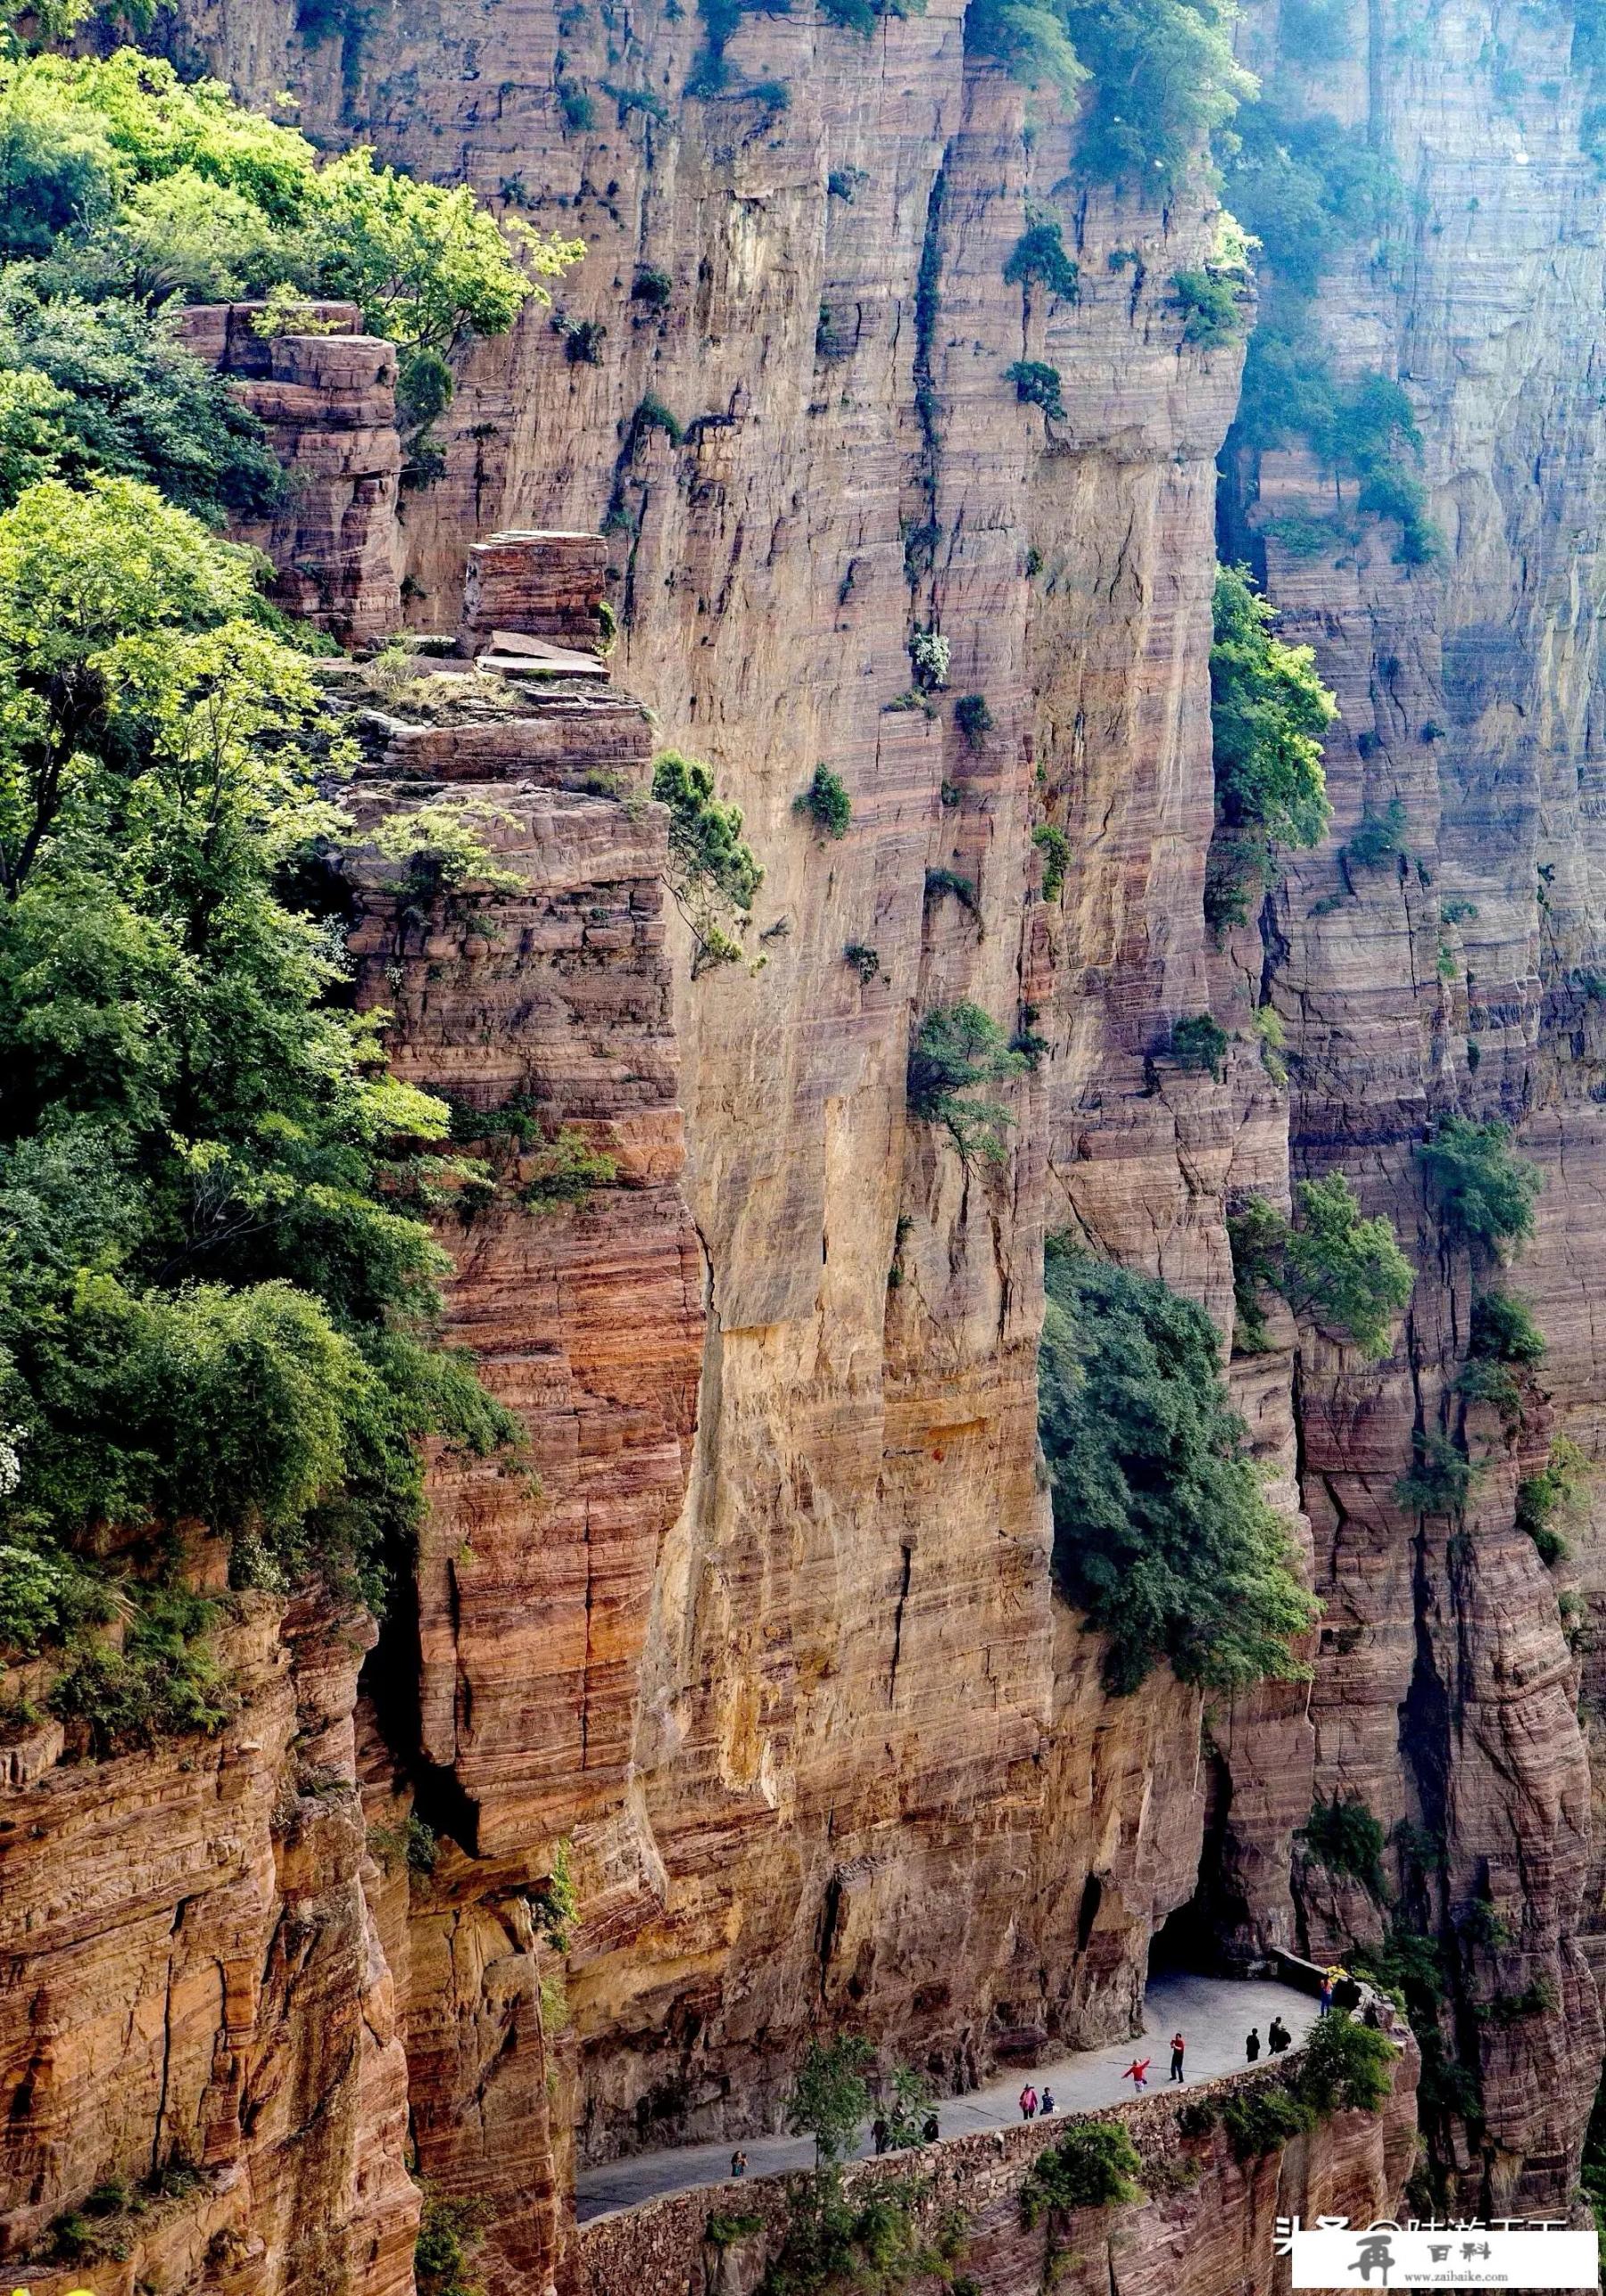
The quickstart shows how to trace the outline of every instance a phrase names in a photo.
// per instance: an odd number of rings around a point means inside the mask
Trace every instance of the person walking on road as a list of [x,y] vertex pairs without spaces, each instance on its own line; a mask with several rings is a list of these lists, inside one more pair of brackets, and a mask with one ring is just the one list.
[[1180,2030],[1173,2034],[1171,2047],[1171,2063],[1169,2079],[1173,2082],[1183,2083],[1184,2077],[1185,2036]]
[[733,2152],[731,2160],[731,2177],[738,2179],[746,2176],[748,2166],[748,2157],[744,2151],[739,2149]]
[[1147,2087],[1147,2074],[1151,2060],[1147,2059],[1140,2061],[1135,2059],[1122,2075],[1122,2078],[1130,2078],[1133,2081],[1135,2092],[1140,2092]]
[[1246,2061],[1252,2064],[1257,2061],[1261,2053],[1262,2044],[1257,2028],[1251,2028],[1246,2039]]
[[1323,2018],[1329,2014],[1332,2004],[1333,1986],[1330,1976],[1323,1973],[1319,1996],[1319,2015]]
[[1279,2015],[1273,2018],[1268,2035],[1268,2046],[1270,2053],[1273,2055],[1282,2053],[1291,2045],[1292,2035]]
[[1022,2090],[1019,2100],[1021,2112],[1023,2121],[1031,2121],[1036,2115],[1038,2105],[1037,2092],[1029,2082]]
[[1054,2114],[1055,2108],[1051,2090],[1046,2086],[1041,2094],[1039,2106],[1039,2118],[1046,2118]]

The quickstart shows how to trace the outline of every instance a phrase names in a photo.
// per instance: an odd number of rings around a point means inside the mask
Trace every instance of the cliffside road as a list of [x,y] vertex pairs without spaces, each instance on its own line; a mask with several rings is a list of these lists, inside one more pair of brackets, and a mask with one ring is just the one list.
[[[1049,2087],[1061,2111],[1086,2110],[1131,2099],[1134,2087],[1121,2076],[1134,2057],[1151,2057],[1147,2085],[1152,2092],[1166,2085],[1171,2034],[1180,2028],[1187,2039],[1187,2069],[1192,2080],[1209,2078],[1244,2067],[1244,2038],[1251,2027],[1258,2028],[1263,2043],[1271,2017],[1280,2014],[1298,2046],[1317,2018],[1317,2003],[1276,1981],[1242,1981],[1180,1975],[1155,1978],[1146,1993],[1144,2036],[1061,2058],[1023,2072],[1017,2069],[966,2096],[942,2100],[938,2109],[944,2138],[1016,2124],[1019,2094],[1028,2077],[1039,2092]],[[581,2171],[576,2181],[576,2216],[583,2223],[670,2193],[724,2181],[728,2176],[732,2142],[665,2149]],[[807,2167],[814,2158],[811,2140],[780,2136],[742,2139],[753,2176]]]

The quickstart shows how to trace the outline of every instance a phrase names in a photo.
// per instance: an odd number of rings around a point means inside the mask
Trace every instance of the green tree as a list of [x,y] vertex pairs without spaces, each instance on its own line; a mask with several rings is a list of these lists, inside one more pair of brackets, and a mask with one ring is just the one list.
[[1533,1234],[1535,1202],[1544,1183],[1540,1169],[1511,1147],[1510,1127],[1498,1120],[1478,1123],[1456,1114],[1443,1119],[1415,1152],[1446,1225],[1468,1243],[1503,1257]]
[[1140,2198],[1141,2160],[1125,2128],[1119,2122],[1098,2120],[1073,2127],[1037,2157],[1021,2191],[1021,2214],[1027,2227],[1034,2226],[1049,2211],[1122,2204]]
[[999,1163],[1007,1156],[1006,1135],[1014,1121],[1001,1102],[975,1096],[982,1087],[1016,1078],[1030,1066],[1024,1054],[1012,1050],[1003,1029],[975,1004],[964,1003],[936,1009],[923,1016],[915,1033],[907,1070],[906,1093],[909,1111],[922,1120],[944,1124],[964,1159]]
[[787,2127],[795,2134],[813,2136],[817,2169],[832,2171],[853,2151],[872,2107],[866,2075],[875,2061],[872,2045],[860,2036],[839,2036],[828,2042],[810,2041],[786,2105]]
[[1312,648],[1288,646],[1272,634],[1275,611],[1254,590],[1246,568],[1220,566],[1214,583],[1211,662],[1212,720],[1217,814],[1223,838],[1243,860],[1254,860],[1263,880],[1277,847],[1311,847],[1320,841],[1330,818],[1322,760],[1322,739],[1337,714],[1336,699],[1317,677]]
[[176,342],[171,319],[114,300],[95,305],[73,297],[48,301],[21,284],[0,294],[0,389],[32,407],[37,425],[24,453],[47,454],[55,469],[19,467],[7,485],[5,414],[0,410],[0,508],[38,478],[54,474],[79,483],[97,474],[144,479],[176,505],[213,521],[262,516],[283,495],[283,472],[266,445],[261,425],[239,403],[225,378],[212,373]]
[[1380,1359],[1390,1348],[1393,1321],[1411,1297],[1414,1276],[1386,1218],[1362,1218],[1358,1199],[1344,1174],[1335,1173],[1322,1180],[1301,1182],[1295,1192],[1300,1223],[1292,1227],[1262,1198],[1253,1198],[1229,1219],[1240,1321],[1249,1347],[1258,1345],[1262,1322],[1254,1293],[1262,1283],[1280,1292],[1297,1314],[1305,1314],[1346,1338],[1371,1360]]
[[1322,2117],[1340,2110],[1376,2112],[1387,2102],[1392,2089],[1392,2066],[1401,2052],[1387,2035],[1365,2024],[1342,2010],[1334,2010],[1313,2028],[1307,2039],[1298,2077],[1299,2093]]
[[1045,1320],[1039,1351],[1039,1433],[1053,1491],[1055,1568],[1065,1592],[1111,1639],[1105,1672],[1113,1690],[1130,1692],[1155,1665],[1168,1659],[1180,1678],[1229,1689],[1263,1677],[1296,1679],[1303,1671],[1290,1646],[1313,1622],[1316,1607],[1299,1584],[1285,1525],[1269,1507],[1221,1377],[1216,1331],[1203,1310],[1157,1280],[1084,1257],[1056,1242],[1047,1255]]
[[[254,562],[134,480],[103,478],[77,492],[52,480],[27,491],[0,523],[0,1052],[10,1087],[0,1127],[0,1422],[14,1432],[15,1471],[0,1479],[0,1533],[62,1580],[50,1631],[72,1631],[86,1534],[108,1520],[160,1540],[178,1519],[203,1517],[232,1540],[236,1576],[279,1585],[318,1567],[376,1596],[410,1534],[421,1497],[418,1438],[430,1432],[483,1452],[515,1438],[517,1426],[430,1337],[445,1259],[412,1208],[433,1167],[418,1145],[445,1135],[447,1110],[386,1073],[376,1020],[344,1009],[345,965],[322,922],[281,897],[280,872],[312,837],[338,838],[341,819],[315,787],[332,757],[307,662],[254,620]],[[62,1693],[108,1742],[128,1730],[127,1704],[153,1695],[159,1652],[138,1681],[91,1648]],[[195,1672],[195,1712],[216,1709]]]
[[716,797],[713,768],[673,749],[660,752],[654,764],[652,796],[669,811],[667,884],[697,942],[693,975],[707,964],[736,960],[742,953],[722,922],[733,915],[745,921],[764,877],[764,869],[741,835],[743,817],[740,808]]

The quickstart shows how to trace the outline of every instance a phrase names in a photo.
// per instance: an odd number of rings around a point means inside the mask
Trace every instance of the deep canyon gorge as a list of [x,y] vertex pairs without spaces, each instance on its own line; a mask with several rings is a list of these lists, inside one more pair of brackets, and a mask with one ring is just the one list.
[[[435,1204],[446,1336],[526,1431],[518,1460],[429,1437],[417,1551],[385,1615],[350,1581],[235,1577],[214,1639],[235,1697],[211,1727],[95,1757],[46,1705],[16,1708],[0,1742],[0,2263],[32,2296],[411,2296],[421,2191],[472,2206],[473,2270],[490,2296],[757,2290],[778,2218],[722,2249],[689,2221],[649,2267],[575,2223],[576,2171],[634,2152],[775,2128],[811,2036],[858,2033],[941,2092],[1138,2030],[1150,1953],[1244,1971],[1279,1950],[1401,1992],[1390,2094],[1251,2153],[1141,2105],[1142,2193],[1053,2257],[1019,2225],[1020,2139],[940,2172],[969,2246],[910,2287],[1271,2296],[1275,2216],[1451,2209],[1589,2220],[1585,2145],[1602,2074],[1606,1929],[1606,1573],[1589,1471],[1606,1452],[1606,29],[1580,0],[1251,0],[1224,34],[1247,78],[1153,183],[1089,157],[1130,88],[1033,87],[956,0],[909,12],[626,0],[176,0],[140,40],[335,154],[356,147],[584,251],[501,333],[460,346],[420,471],[388,345],[333,293],[305,332],[253,330],[243,295],[192,296],[182,339],[261,418],[290,495],[229,524],[274,561],[277,598],[364,655],[402,626],[463,671],[521,635],[605,657],[606,676],[506,681],[431,714],[331,657],[319,673],[352,722],[343,948],[398,1082],[448,1100],[459,1145],[495,1167],[484,1205]],[[1320,1607],[1290,1678],[1223,1689],[1161,1664],[1125,1692],[1059,1574],[1038,1391],[1048,1237],[1202,1306],[1257,1466]],[[1321,834],[1244,859],[1217,789],[1211,666],[1217,565],[1244,564],[1332,696]],[[1380,1353],[1244,1275],[1245,1206],[1289,1218],[1336,1173],[1393,1233],[1415,1279]],[[706,761],[764,875],[729,952],[674,893],[674,816],[652,794],[663,751]],[[998,1070],[1001,1153],[964,1152],[908,1091],[922,1017],[973,1004],[1017,1049]],[[482,822],[500,877],[477,903],[406,878],[381,829],[445,797]],[[1458,1119],[1538,1170],[1529,1232],[1456,1224],[1442,1157]],[[51,2251],[52,2227],[115,2179],[152,2196],[90,2264]],[[1521,1299],[1544,1354],[1488,1344],[1489,1294]],[[186,1582],[227,1594],[225,1546],[186,1518]],[[821,768],[851,809],[831,834],[799,802]],[[0,1681],[41,1700],[50,1659],[31,1654]],[[554,1136],[587,1185],[551,1183]]]

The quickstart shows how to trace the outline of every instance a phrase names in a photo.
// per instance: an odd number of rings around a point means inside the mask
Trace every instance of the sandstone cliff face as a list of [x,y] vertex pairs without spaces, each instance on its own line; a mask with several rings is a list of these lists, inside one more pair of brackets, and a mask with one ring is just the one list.
[[[1396,285],[1359,264],[1329,296],[1332,339],[1350,361],[1407,373],[1428,439],[1436,508],[1453,542],[1445,567],[1405,576],[1374,535],[1352,566],[1293,564],[1267,547],[1271,591],[1345,706],[1331,758],[1336,840],[1396,789],[1407,801],[1413,867],[1353,875],[1340,907],[1310,914],[1337,888],[1332,847],[1299,866],[1274,908],[1274,932],[1211,947],[1200,910],[1212,818],[1207,657],[1215,460],[1236,399],[1239,353],[1184,344],[1170,284],[1210,245],[1202,203],[1071,198],[1068,132],[1045,123],[1030,139],[1020,91],[989,70],[965,69],[957,10],[881,22],[868,45],[799,12],[743,17],[728,46],[731,93],[685,97],[702,23],[691,14],[435,6],[371,28],[339,84],[329,46],[308,56],[283,7],[240,0],[185,11],[186,36],[249,95],[294,84],[314,131],[452,176],[588,240],[560,298],[608,332],[579,359],[542,313],[475,355],[448,425],[448,471],[402,506],[410,615],[451,628],[468,544],[497,527],[606,525],[623,685],[652,704],[661,734],[713,762],[766,867],[747,961],[690,979],[689,948],[664,910],[658,816],[625,803],[650,745],[630,706],[577,691],[509,720],[396,726],[359,785],[364,815],[466,790],[502,815],[494,840],[531,890],[488,919],[410,914],[377,875],[353,942],[406,1073],[484,1110],[523,1099],[577,1127],[619,1172],[581,1209],[535,1216],[509,1200],[451,1221],[453,1328],[533,1426],[529,1480],[441,1461],[419,1567],[416,1652],[387,1653],[385,1713],[364,1763],[370,1813],[385,1813],[400,1754],[420,1807],[453,1838],[428,1887],[376,1883],[405,2044],[417,2161],[447,2187],[492,2201],[493,2284],[561,2268],[563,2129],[593,2155],[763,2121],[810,2021],[861,2023],[950,2081],[1000,2056],[1104,2036],[1133,2019],[1152,1931],[1195,1893],[1242,1943],[1335,1948],[1380,1926],[1358,1891],[1342,1897],[1295,1858],[1312,1794],[1358,1791],[1384,1821],[1443,1829],[1433,1919],[1487,1891],[1518,1934],[1463,1972],[1468,2002],[1550,1979],[1557,2002],[1510,2025],[1462,2020],[1492,2135],[1466,2189],[1554,2203],[1570,2185],[1599,2028],[1576,1932],[1594,1918],[1575,1659],[1531,1543],[1511,1530],[1516,1453],[1488,1474],[1468,1538],[1425,1535],[1392,1504],[1416,1423],[1433,1425],[1465,1342],[1466,1266],[1444,1253],[1421,1202],[1411,1142],[1453,1100],[1524,1119],[1522,1143],[1551,1175],[1522,1283],[1552,1342],[1545,1384],[1588,1447],[1602,1384],[1594,1361],[1596,247],[1577,150],[1577,87],[1503,121],[1495,178],[1474,210],[1465,185],[1488,121],[1490,26],[1537,86],[1555,31],[1453,5],[1433,58],[1383,77],[1377,128],[1422,194]],[[1204,1300],[1226,1333],[1231,1293],[1223,1206],[1337,1164],[1388,1210],[1425,1271],[1395,1360],[1374,1373],[1306,1331],[1236,1364],[1246,1417],[1329,1604],[1312,1697],[1270,1689],[1213,1715],[1169,1681],[1112,1702],[1094,1643],[1050,1597],[1045,1495],[1037,1488],[1034,1354],[1044,1227],[1065,1227]],[[972,1170],[903,1111],[909,1030],[917,1013],[964,996],[1047,1040],[1015,1093],[1011,1155]],[[528,1893],[572,1834],[584,1920],[569,1972],[575,2033],[549,2060]],[[1163,1059],[1171,1020],[1210,1008],[1245,1035],[1263,975],[1289,1026],[1294,1099],[1271,1080],[1250,1038],[1217,1082]],[[1082,277],[1075,303],[1002,277],[1029,206],[1054,205]],[[820,842],[792,812],[817,759],[843,776],[855,817],[841,842]],[[938,627],[953,649],[946,697],[895,708],[913,683],[907,640]],[[1021,358],[1053,363],[1064,378],[1063,417],[1015,401],[1003,371]],[[1061,900],[1045,904],[1033,826],[1068,831],[1074,861]],[[1445,897],[1465,895],[1478,914],[1460,928],[1462,979],[1436,970]],[[1312,483],[1292,464],[1257,474],[1262,500]],[[979,694],[991,725],[966,738],[953,697]],[[565,90],[591,91],[597,126],[571,126]],[[1334,85],[1370,117],[1359,64]],[[635,418],[650,393],[685,433]],[[874,950],[874,977],[842,962],[849,943]]]
[[[691,16],[605,26],[512,10],[467,36],[450,13],[377,29],[344,103],[395,157],[520,194],[533,220],[584,232],[592,252],[561,294],[564,320],[606,326],[595,364],[574,360],[543,314],[476,356],[455,408],[447,478],[404,508],[418,617],[449,624],[466,539],[491,524],[611,527],[622,681],[652,698],[666,738],[712,759],[766,870],[745,965],[675,982],[691,1202],[708,1257],[709,1320],[691,1489],[658,1561],[638,1678],[618,1677],[630,1722],[628,1790],[593,1799],[583,1757],[509,1709],[498,1771],[548,1780],[550,1802],[509,1796],[506,1834],[487,1835],[486,1761],[454,1749],[426,1655],[426,1743],[476,1801],[483,1850],[574,1825],[588,1920],[573,1972],[589,2151],[748,2124],[773,2110],[807,2020],[855,2016],[953,2079],[1050,2031],[1086,2039],[1130,2025],[1152,1929],[1194,1890],[1204,1814],[1197,1695],[1174,1686],[1115,1706],[1098,1689],[1097,1648],[1050,1601],[1046,1505],[1035,1472],[1035,1349],[1045,1218],[1196,1291],[1224,1318],[1229,1283],[1221,1202],[1235,1171],[1281,1172],[1280,1104],[1256,1063],[1238,1061],[1225,1086],[1147,1066],[1171,1020],[1210,1001],[1199,891],[1212,819],[1206,657],[1215,454],[1234,406],[1239,355],[1184,346],[1170,280],[1210,246],[1214,221],[1200,204],[1061,203],[1084,285],[1074,304],[1003,280],[1027,215],[1072,165],[1063,126],[1025,138],[1022,91],[964,62],[956,7],[856,37],[800,18],[744,18],[726,49],[732,94],[703,103],[679,94],[704,29]],[[1047,1039],[1044,1065],[1018,1088],[1009,1163],[966,1172],[942,1136],[902,1116],[912,1016],[964,996]],[[297,61],[278,19],[200,12],[189,21],[226,73],[259,90]],[[855,817],[840,845],[814,840],[791,808],[818,759],[844,777]],[[667,89],[672,126],[599,95],[595,133],[567,131],[558,87],[600,82]],[[1062,906],[1041,904],[1031,826],[1051,815],[1083,855]],[[949,697],[908,708],[910,631],[936,625],[950,643]],[[499,1672],[510,1617],[468,1602],[454,1631],[459,1669]],[[1003,370],[1022,356],[1061,367],[1065,417],[1018,404]],[[687,426],[683,445],[632,416],[649,392]],[[343,133],[326,81],[305,74],[311,126]],[[991,728],[968,740],[950,697],[981,694]],[[926,894],[928,870],[965,880],[973,898]],[[871,981],[842,962],[849,941],[877,952]],[[786,77],[790,109],[741,89]],[[640,264],[672,284],[632,295]]]
[[[392,1982],[363,1892],[368,1863],[355,1779],[352,1712],[357,1670],[372,1635],[367,1618],[250,1597],[219,1644],[242,1694],[241,1710],[219,1738],[92,1765],[53,1767],[8,1796],[0,1827],[0,2094],[5,2103],[0,2251],[12,2277],[49,2296],[93,2276],[96,2291],[206,2286],[264,2296],[319,2286],[410,2291],[418,2194],[402,2168],[408,2083]],[[58,2214],[116,2179],[142,2204],[91,2223],[112,2253],[70,2269],[29,2263]]]
[[[1307,1342],[1296,1371],[1304,1481],[1326,1617],[1312,1699],[1318,1793],[1359,1794],[1383,1821],[1426,1829],[1414,1920],[1446,1936],[1461,2001],[1460,2046],[1479,2074],[1485,2125],[1455,2139],[1467,2193],[1499,2206],[1564,2201],[1596,2074],[1600,2020],[1578,1933],[1596,1927],[1586,1756],[1577,1722],[1578,1661],[1532,1541],[1512,1527],[1514,1487],[1564,1431],[1598,1458],[1601,1361],[1586,1297],[1599,1257],[1600,1091],[1590,990],[1601,934],[1597,779],[1600,486],[1594,371],[1602,265],[1597,178],[1577,144],[1583,76],[1567,77],[1569,22],[1502,8],[1441,9],[1420,53],[1351,12],[1352,68],[1310,81],[1252,27],[1252,51],[1295,100],[1335,110],[1394,157],[1404,191],[1398,244],[1359,252],[1322,285],[1320,326],[1338,375],[1397,375],[1419,416],[1443,562],[1412,571],[1395,563],[1397,528],[1362,519],[1360,542],[1304,559],[1265,535],[1266,582],[1291,637],[1310,641],[1344,711],[1328,750],[1333,838],[1290,872],[1265,937],[1270,993],[1290,1026],[1293,1171],[1344,1170],[1398,1228],[1420,1271],[1400,1351],[1374,1375]],[[1546,1176],[1536,1235],[1506,1280],[1528,1299],[1550,1344],[1539,1381],[1552,1404],[1508,1437],[1487,1408],[1467,1415],[1472,1450],[1491,1462],[1462,1524],[1403,1515],[1392,1496],[1416,1428],[1454,1427],[1475,1270],[1442,1236],[1411,1152],[1428,1119],[1451,1109],[1508,1120]],[[1334,500],[1309,458],[1287,451],[1242,472],[1246,523]],[[1378,1931],[1378,1909],[1307,1872],[1301,1912],[1312,1952]],[[1396,797],[1406,809],[1405,856],[1365,870],[1334,849]],[[1466,1936],[1469,1906],[1481,1895],[1497,1909],[1511,1942],[1489,1950]],[[1594,1583],[1594,1532],[1578,1526],[1577,1578]],[[1549,2005],[1505,2021],[1502,2004],[1526,1994]]]

